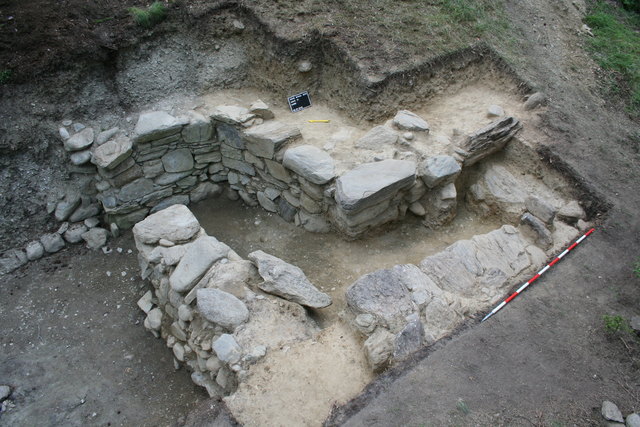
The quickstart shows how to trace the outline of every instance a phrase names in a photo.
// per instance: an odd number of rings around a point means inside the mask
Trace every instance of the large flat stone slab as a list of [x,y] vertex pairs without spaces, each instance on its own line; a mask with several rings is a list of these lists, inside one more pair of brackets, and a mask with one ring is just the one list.
[[485,127],[467,136],[458,146],[456,152],[464,158],[463,162],[465,167],[469,166],[488,156],[493,153],[502,149],[522,127],[519,121],[514,117],[507,117],[496,120]]
[[268,121],[260,125],[252,127],[244,132],[246,143],[246,148],[253,154],[258,157],[271,159],[277,150],[283,146],[286,142],[295,140],[301,137],[301,133],[298,128],[287,124],[276,121]]
[[398,191],[410,187],[414,181],[416,173],[416,162],[405,160],[394,160],[390,159],[358,166],[339,177],[337,181],[335,198],[340,208],[351,213],[355,213],[367,207],[372,206],[391,197]]
[[393,119],[393,123],[398,129],[412,131],[429,132],[429,125],[426,120],[425,120],[416,114],[410,111],[406,110],[400,110]]
[[92,158],[92,162],[98,166],[110,170],[119,165],[131,155],[133,145],[131,140],[124,136],[120,136],[117,138],[106,142],[94,149]]
[[314,184],[324,184],[331,180],[335,177],[335,166],[334,161],[329,154],[319,148],[309,145],[294,147],[287,150],[284,154],[283,161],[283,165]]
[[122,201],[127,202],[135,200],[141,198],[146,195],[152,193],[155,189],[153,181],[146,178],[140,178],[123,186],[118,196]]
[[516,228],[509,225],[505,225],[498,229],[486,234],[474,236],[471,240],[461,240],[448,247],[443,251],[424,259],[418,267],[442,289],[467,298],[472,298],[485,303],[503,294],[504,288],[509,285],[511,279],[530,266],[531,262],[526,250],[527,243]]
[[398,134],[391,129],[385,126],[376,126],[359,139],[356,143],[355,147],[371,150],[380,150],[394,145],[398,140]]
[[145,244],[156,244],[160,239],[164,239],[176,243],[187,241],[194,237],[200,231],[200,225],[198,221],[191,211],[185,205],[174,205],[151,215],[133,227],[133,233],[136,241]]
[[243,107],[230,105],[222,105],[224,106],[219,106],[214,109],[210,116],[214,120],[233,125],[239,125],[249,120],[256,116],[250,113],[249,110]]
[[302,305],[314,308],[321,308],[329,306],[332,302],[331,298],[326,294],[321,292],[309,281],[304,273],[301,269],[265,252],[258,250],[249,254],[248,258],[254,262],[258,268],[260,276],[264,279],[264,283],[259,283],[258,287],[268,293],[273,294]]
[[181,128],[183,124],[181,121],[167,113],[162,111],[154,111],[140,114],[139,118],[134,130],[135,134],[133,138],[135,143],[142,143],[155,140],[177,133]]

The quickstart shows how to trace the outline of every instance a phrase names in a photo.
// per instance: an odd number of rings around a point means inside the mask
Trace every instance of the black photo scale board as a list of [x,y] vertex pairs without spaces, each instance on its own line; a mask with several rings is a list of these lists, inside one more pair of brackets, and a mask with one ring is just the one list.
[[307,108],[311,106],[311,103],[309,95],[307,91],[305,91],[289,97],[288,101],[290,108],[293,113],[300,111]]

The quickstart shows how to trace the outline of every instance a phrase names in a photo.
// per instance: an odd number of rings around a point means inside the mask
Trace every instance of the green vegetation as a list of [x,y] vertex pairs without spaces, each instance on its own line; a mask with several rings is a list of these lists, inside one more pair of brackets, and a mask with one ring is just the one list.
[[136,23],[141,26],[147,28],[151,28],[164,20],[167,15],[167,10],[163,3],[159,2],[155,2],[145,10],[140,8],[134,7],[129,8],[128,10],[133,17]]
[[456,405],[457,409],[465,415],[469,414],[470,410],[468,406],[464,400],[460,399],[459,398]]
[[622,0],[623,7],[628,10],[633,11],[640,13],[640,0]]
[[633,267],[633,272],[637,278],[640,278],[640,258],[638,258],[635,263]]
[[604,315],[603,318],[605,330],[610,333],[625,332],[631,332],[631,329],[628,323],[622,316],[618,315],[612,316],[608,315]]
[[[640,16],[636,13],[627,11],[600,0],[595,5],[590,15],[585,18],[585,22],[590,26],[594,35],[589,41],[591,51],[601,67],[610,73],[610,93],[616,95],[624,95],[628,93],[630,108],[630,112],[634,115],[640,114]],[[629,4],[640,4],[640,0],[628,0]]]
[[0,70],[0,84],[5,84],[10,80],[12,75],[12,71],[11,70],[3,69],[4,70]]
[[114,19],[116,17],[112,16],[110,17],[108,17],[94,20],[94,23],[101,23],[110,21]]

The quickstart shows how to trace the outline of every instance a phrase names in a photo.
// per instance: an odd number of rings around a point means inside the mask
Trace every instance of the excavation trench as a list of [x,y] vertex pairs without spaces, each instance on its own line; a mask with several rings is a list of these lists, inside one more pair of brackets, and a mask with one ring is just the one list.
[[[153,285],[139,305],[148,314],[145,326],[168,343],[179,363],[190,367],[195,382],[224,399],[234,416],[245,425],[319,425],[333,406],[355,397],[378,373],[440,339],[494,303],[589,226],[600,205],[569,177],[557,171],[537,151],[541,105],[525,101],[528,88],[486,47],[469,48],[408,71],[387,76],[361,75],[355,63],[321,38],[298,44],[277,38],[256,21],[225,34],[168,34],[118,53],[116,72],[101,70],[83,90],[84,99],[113,96],[120,104],[93,108],[81,127],[57,122],[69,156],[67,190],[50,200],[61,220],[72,222],[68,230],[82,230],[81,220],[100,215],[105,229],[124,230],[182,204],[188,205],[205,233],[231,248],[188,282],[175,286],[174,271],[188,271],[186,256],[201,234],[174,241],[136,235],[143,275]],[[333,300],[328,307],[305,308],[263,290],[264,273],[246,260],[259,250],[300,268],[317,290]],[[248,324],[218,324],[200,313],[199,290],[220,289],[216,280],[204,280],[228,263],[248,269],[226,289],[248,312]],[[241,343],[238,359],[227,360],[213,346],[223,336],[233,336]],[[289,111],[286,97],[308,90],[312,107],[296,113]],[[230,23],[237,16],[224,9],[210,18]],[[278,339],[259,335],[262,316]]]
[[[151,301],[165,314],[156,331],[173,348],[178,359],[196,372],[195,382],[206,387],[211,394],[221,394],[232,413],[243,425],[318,425],[334,407],[356,396],[375,375],[421,348],[446,336],[471,317],[498,301],[518,280],[540,268],[546,259],[587,227],[586,214],[575,201],[571,181],[549,167],[536,153],[526,138],[536,136],[535,131],[523,131],[498,150],[455,173],[452,178],[409,197],[424,181],[418,173],[411,188],[398,189],[400,197],[386,195],[379,204],[391,199],[395,217],[365,218],[366,227],[341,222],[339,195],[331,179],[319,188],[325,192],[317,216],[327,227],[306,232],[307,225],[300,218],[309,212],[294,202],[312,194],[307,181],[316,175],[287,162],[287,151],[309,146],[333,159],[335,181],[339,187],[351,172],[365,165],[381,165],[390,160],[411,163],[419,169],[433,157],[453,159],[459,141],[510,116],[517,116],[526,130],[536,117],[526,109],[514,87],[511,92],[487,78],[432,98],[414,112],[429,121],[430,131],[407,132],[388,119],[371,123],[349,117],[321,101],[301,112],[291,113],[276,96],[247,89],[227,90],[206,95],[189,105],[204,116],[218,117],[229,106],[245,108],[259,99],[266,103],[275,117],[246,127],[239,132],[246,135],[273,119],[300,130],[300,135],[271,154],[296,177],[283,188],[257,171],[271,169],[247,155],[257,172],[253,174],[223,159],[235,153],[224,148],[226,135],[222,133],[222,167],[214,167],[208,177],[217,184],[213,196],[189,205],[205,232],[230,246],[240,260],[250,258],[255,251],[263,251],[300,268],[317,290],[330,296],[332,305],[322,308],[306,308],[302,321],[317,324],[316,332],[279,336],[268,344],[266,336],[274,331],[265,326],[258,339],[253,326],[238,326],[234,335],[250,358],[209,369],[206,361],[218,353],[197,342],[201,327],[195,320],[177,320],[185,305],[198,312],[189,290],[163,296],[163,280],[169,283],[174,267],[161,267],[158,273],[149,273],[155,288]],[[287,313],[287,303],[262,292],[260,285],[245,283],[238,297],[250,306],[249,314],[268,325],[296,325],[297,320],[279,320],[255,307],[255,292]],[[399,136],[397,141],[371,147],[361,142],[380,126]],[[279,203],[270,204],[259,197],[275,187],[273,201],[285,200],[297,209],[293,217]],[[420,330],[404,350],[398,343],[411,324]],[[206,339],[215,343],[224,332],[233,333],[233,327],[220,328],[214,324]],[[436,194],[445,187],[454,193],[443,206]],[[229,290],[212,278],[202,286],[202,278],[196,286]],[[365,303],[352,294],[349,302],[348,289],[365,289]],[[254,360],[252,345],[264,345],[267,353]],[[357,324],[366,315],[376,319],[377,326]],[[466,275],[478,269],[467,288],[456,283],[470,281]],[[387,345],[396,345],[387,356],[379,356]],[[402,288],[407,295],[397,296],[390,287]],[[487,111],[498,106],[503,110],[497,116]],[[415,199],[425,211],[409,206]],[[375,342],[382,333],[387,343]],[[187,346],[194,356],[183,355]],[[216,125],[228,132],[227,123]],[[420,286],[435,282],[434,288]],[[171,204],[181,201],[172,196]],[[141,247],[141,254],[152,250]]]

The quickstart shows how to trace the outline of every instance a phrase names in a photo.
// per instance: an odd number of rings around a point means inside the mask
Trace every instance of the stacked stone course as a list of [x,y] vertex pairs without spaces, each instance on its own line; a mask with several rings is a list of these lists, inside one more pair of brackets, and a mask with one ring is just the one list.
[[[518,120],[509,116],[500,117],[485,127],[437,151],[431,152],[412,146],[416,133],[428,134],[430,130],[427,121],[410,111],[402,110],[385,125],[376,126],[354,144],[354,149],[367,153],[374,161],[357,164],[338,176],[335,162],[327,150],[303,143],[300,128],[277,120],[265,102],[257,101],[248,108],[222,105],[207,111],[189,111],[175,116],[161,110],[141,113],[134,128],[128,132],[117,127],[99,132],[78,123],[64,122],[60,134],[71,161],[70,172],[82,175],[93,181],[93,188],[76,191],[50,207],[58,221],[69,221],[69,225],[57,234],[64,239],[62,243],[54,236],[43,236],[44,252],[58,251],[64,244],[84,240],[80,231],[83,221],[90,220],[93,228],[102,220],[105,229],[115,235],[122,229],[128,229],[151,214],[176,204],[187,204],[226,193],[232,200],[240,199],[249,206],[259,206],[311,232],[326,232],[334,230],[350,238],[356,238],[386,223],[402,219],[408,211],[422,218],[427,227],[438,227],[455,218],[459,196],[456,181],[462,169],[503,148],[521,127]],[[482,213],[498,212],[502,206],[486,193],[493,193],[496,186],[510,186],[503,179],[505,175],[488,171],[484,181],[472,185],[468,193],[472,207]],[[39,247],[34,243],[29,245],[29,255],[21,249],[6,252],[0,262],[3,272],[10,271],[39,255]],[[89,247],[102,247],[105,233],[97,231],[86,236]],[[517,203],[509,222],[514,223],[524,211],[524,203]]]

